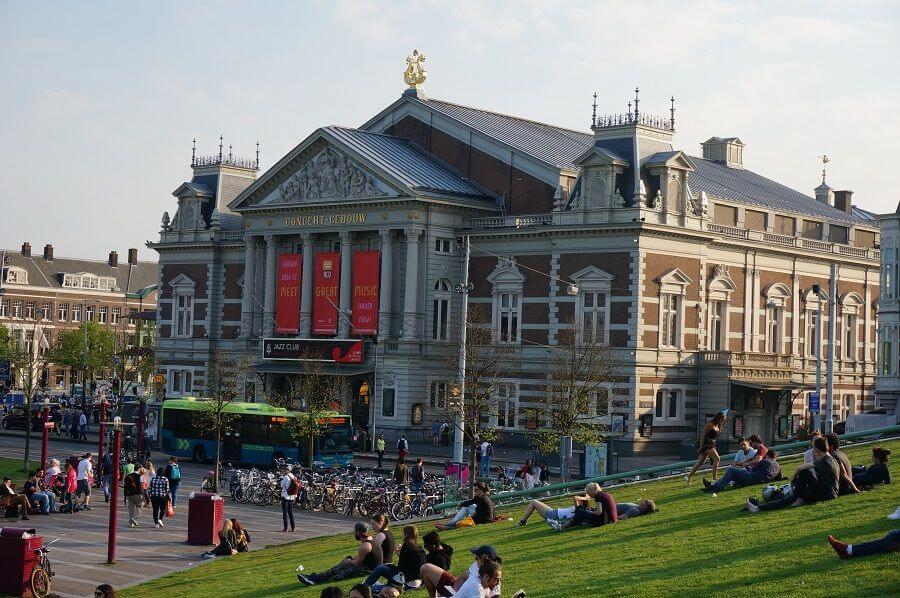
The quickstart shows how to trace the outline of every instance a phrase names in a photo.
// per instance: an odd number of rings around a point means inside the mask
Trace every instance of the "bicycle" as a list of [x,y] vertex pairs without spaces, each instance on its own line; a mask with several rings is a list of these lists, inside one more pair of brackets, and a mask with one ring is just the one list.
[[51,569],[51,564],[48,557],[49,547],[60,539],[58,538],[33,551],[39,556],[39,561],[32,572],[30,583],[31,590],[34,596],[38,598],[45,598],[49,595],[52,583],[51,579],[54,574]]

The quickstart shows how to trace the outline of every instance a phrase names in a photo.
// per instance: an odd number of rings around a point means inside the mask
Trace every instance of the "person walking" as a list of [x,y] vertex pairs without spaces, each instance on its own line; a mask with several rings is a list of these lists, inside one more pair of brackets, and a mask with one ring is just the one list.
[[493,455],[493,447],[491,443],[486,440],[480,444],[481,454],[479,476],[485,478],[490,477],[490,468],[491,458]]
[[281,502],[283,521],[283,528],[282,532],[288,532],[288,522],[290,522],[290,532],[295,531],[295,523],[293,510],[300,488],[299,482],[295,475],[288,469],[286,469],[280,481],[281,493]]
[[144,502],[142,487],[142,475],[144,472],[143,468],[125,476],[123,485],[125,503],[128,509],[129,521],[130,527],[139,527],[137,516],[141,513]]
[[101,488],[104,495],[104,502],[109,502],[110,496],[110,480],[112,473],[113,465],[111,453],[107,452],[104,456],[100,466],[101,468]]
[[78,434],[77,439],[87,441],[86,432],[88,421],[87,416],[84,410],[79,414],[78,425]]
[[405,436],[405,433],[402,432],[397,444],[398,455],[400,459],[405,459],[409,452],[409,447],[408,442]]
[[416,464],[411,468],[410,473],[411,490],[415,493],[421,492],[425,481],[425,472],[423,459],[421,457],[417,459]]
[[92,454],[89,452],[84,454],[78,464],[76,481],[77,487],[76,496],[83,497],[80,507],[83,510],[92,510],[89,503],[91,492],[91,479],[93,475]]
[[409,469],[405,462],[405,458],[399,457],[394,469],[393,476],[395,484],[402,488],[406,488],[409,484]]
[[77,473],[75,468],[70,462],[66,462],[66,468],[64,490],[64,498],[66,506],[66,511],[70,514],[75,513],[77,508],[75,505],[74,500],[77,490]]
[[180,484],[181,476],[180,467],[177,462],[177,457],[171,456],[169,459],[169,464],[162,470],[164,476],[168,479],[173,509],[176,505],[177,501],[177,491]]
[[711,478],[714,483],[718,478],[718,466],[720,459],[717,449],[716,443],[717,436],[722,432],[727,416],[725,412],[718,412],[710,422],[705,425],[700,438],[700,445],[697,462],[689,473],[683,477],[689,485],[693,476],[705,462],[709,458],[712,468]]
[[168,503],[170,499],[170,490],[169,479],[160,470],[150,483],[150,493],[154,523],[158,529],[164,527],[163,520],[165,516]]
[[376,441],[377,467],[380,468],[382,467],[382,463],[385,452],[385,442],[384,435],[381,433]]

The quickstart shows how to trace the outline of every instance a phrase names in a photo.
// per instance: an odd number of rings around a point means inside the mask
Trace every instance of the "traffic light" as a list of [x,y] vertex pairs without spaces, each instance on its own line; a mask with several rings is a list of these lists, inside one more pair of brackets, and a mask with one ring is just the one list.
[[117,377],[112,380],[112,386],[113,392],[117,395],[119,394],[120,390],[120,381]]

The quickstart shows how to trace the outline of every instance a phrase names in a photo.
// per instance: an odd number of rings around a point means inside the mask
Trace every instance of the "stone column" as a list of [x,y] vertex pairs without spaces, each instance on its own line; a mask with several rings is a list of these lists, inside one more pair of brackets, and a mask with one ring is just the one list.
[[390,229],[380,229],[381,245],[381,262],[379,308],[379,323],[378,328],[380,341],[390,337],[392,296],[391,282],[392,284],[393,250],[391,233]]
[[405,291],[402,340],[416,340],[418,336],[418,315],[417,304],[419,265],[419,243],[423,231],[422,227],[411,226],[404,230],[407,243],[407,254],[405,284]]
[[271,234],[265,235],[266,252],[264,290],[264,305],[263,324],[262,328],[265,336],[272,336],[274,333],[274,312],[276,288],[276,251],[277,239],[275,235]]
[[791,339],[791,354],[796,357],[800,355],[799,351],[800,329],[800,277],[796,270],[796,261],[794,266],[795,270],[792,276],[792,300],[791,298],[792,312]]
[[342,338],[347,338],[350,334],[350,329],[352,278],[352,233],[348,231],[340,231],[341,247],[340,283],[339,306],[339,317],[338,336]]
[[301,291],[300,328],[300,335],[306,337],[311,336],[312,302],[312,295],[314,284],[314,276],[313,272],[314,262],[313,244],[312,233],[306,232],[301,233],[302,245],[302,268]]
[[256,248],[256,242],[255,237],[248,235],[245,238],[245,259],[244,278],[242,302],[242,312],[240,337],[243,339],[251,338],[253,326],[254,299],[253,295],[254,291]]

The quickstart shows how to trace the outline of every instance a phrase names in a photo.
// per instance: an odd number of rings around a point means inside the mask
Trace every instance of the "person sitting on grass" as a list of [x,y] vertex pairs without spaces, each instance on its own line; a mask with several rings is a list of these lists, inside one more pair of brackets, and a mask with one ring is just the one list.
[[734,466],[744,461],[747,461],[756,456],[756,450],[750,446],[749,440],[742,436],[738,441],[739,451],[736,453],[734,461]]
[[826,538],[841,559],[868,556],[888,552],[895,552],[900,551],[900,529],[896,529],[888,532],[884,537],[877,540],[859,544],[848,544],[837,540],[834,536],[830,535]]
[[839,449],[840,445],[840,440],[837,434],[832,433],[828,433],[825,437],[828,447],[829,454],[837,460],[841,469],[841,475],[839,479],[839,495],[853,494],[859,492],[852,479],[852,466],[850,461],[846,454]]
[[488,560],[479,566],[477,574],[476,582],[472,583],[466,582],[455,595],[455,598],[490,598],[500,596],[500,586],[502,573],[500,562]]
[[238,552],[248,552],[249,548],[250,538],[249,534],[240,522],[235,518],[231,518],[232,528],[235,533],[236,548]]
[[[385,563],[375,568],[364,583],[373,588],[373,592],[379,593],[387,585],[397,585],[406,589],[418,588],[421,584],[419,577],[421,568],[425,561],[425,552],[418,543],[418,531],[415,525],[408,525],[403,528],[403,542],[400,548],[397,565]],[[375,583],[383,576],[388,580],[388,584],[383,585]]]
[[803,461],[805,465],[806,464],[812,465],[815,461],[813,443],[816,437],[825,437],[822,433],[818,431],[813,431],[811,434],[809,439],[810,443],[810,448],[804,452],[804,457]]
[[459,510],[447,524],[435,524],[435,527],[442,531],[455,529],[458,523],[466,517],[471,516],[476,525],[492,523],[494,515],[493,508],[493,503],[491,499],[489,487],[483,482],[476,482],[474,485],[474,496],[471,500],[461,501]]
[[706,478],[702,479],[704,487],[701,491],[710,492],[720,492],[728,488],[731,483],[738,487],[765,483],[778,479],[781,474],[781,468],[777,460],[777,455],[776,451],[769,449],[763,459],[750,468],[734,466],[728,467],[723,477],[711,484]]
[[[322,589],[320,593],[320,598],[344,598],[344,594],[340,587],[334,586],[330,586]],[[361,595],[365,598],[372,598],[371,592],[369,592],[368,595]],[[351,589],[350,597],[354,598],[354,594]]]
[[382,563],[389,564],[393,562],[395,552],[397,548],[396,541],[390,527],[390,520],[388,516],[383,514],[378,514],[373,517],[371,526],[374,534],[373,540],[376,546],[380,547],[382,558]]
[[450,571],[453,552],[452,546],[442,542],[438,531],[432,531],[423,536],[423,544],[428,552],[425,558],[426,563],[435,565],[444,570]]
[[[456,596],[479,589],[480,584],[479,569],[486,562],[502,562],[495,549],[489,545],[484,545],[470,550],[474,556],[474,561],[467,571],[457,578],[448,571],[430,563],[424,564],[419,572],[421,578],[430,598]],[[496,589],[498,596],[500,587],[498,582]],[[471,596],[482,596],[477,593],[472,593]]]
[[[557,531],[570,527],[585,525],[595,527],[618,522],[618,512],[616,502],[610,494],[602,490],[600,484],[591,481],[585,488],[586,496],[575,496],[576,505],[573,517],[569,520],[563,523],[548,520],[548,524]],[[584,504],[586,508],[590,498],[595,501],[595,509],[579,508],[579,504]]]
[[746,509],[752,513],[790,507],[794,507],[826,500],[833,500],[838,496],[841,467],[837,460],[828,451],[827,443],[824,438],[818,437],[813,442],[815,461],[813,465],[803,464],[798,467],[791,483],[792,492],[780,499],[764,503],[760,502],[754,498],[749,498],[746,504]]
[[852,478],[855,485],[861,489],[869,489],[878,484],[891,484],[891,478],[888,463],[891,452],[890,450],[882,447],[874,447],[872,450],[872,465],[866,467],[862,466],[854,467],[852,473]]
[[368,576],[377,566],[382,564],[383,560],[380,546],[374,543],[369,525],[364,522],[357,522],[354,527],[354,537],[360,543],[355,556],[347,556],[341,562],[324,572],[305,575],[298,573],[297,577],[301,583],[312,586],[322,582],[337,581],[353,577]]

